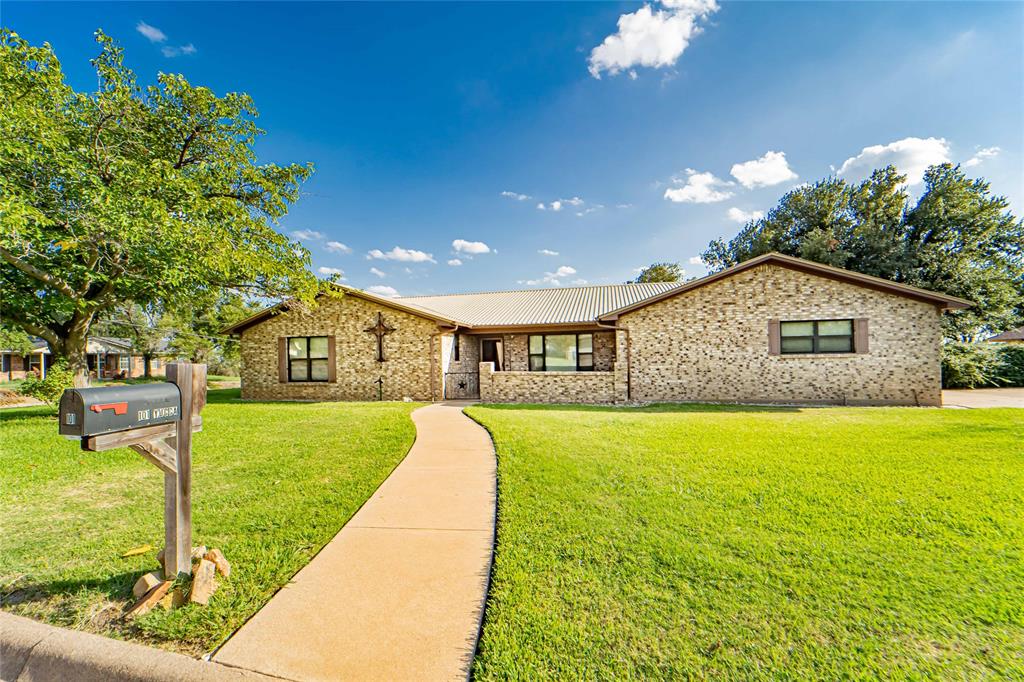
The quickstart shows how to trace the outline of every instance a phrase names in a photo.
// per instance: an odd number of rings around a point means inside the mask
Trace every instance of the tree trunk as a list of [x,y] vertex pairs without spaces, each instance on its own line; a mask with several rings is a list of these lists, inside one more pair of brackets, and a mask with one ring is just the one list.
[[86,354],[86,337],[72,337],[63,340],[56,348],[50,348],[54,355],[54,362],[63,360],[74,375],[74,387],[89,387],[88,364]]
[[148,353],[143,355],[144,363],[144,378],[151,378],[151,362],[152,356]]

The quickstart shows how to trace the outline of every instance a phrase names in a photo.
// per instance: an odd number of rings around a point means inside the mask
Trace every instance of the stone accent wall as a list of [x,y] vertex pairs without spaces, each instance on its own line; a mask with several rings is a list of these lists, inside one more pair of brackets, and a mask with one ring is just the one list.
[[[349,294],[337,299],[326,299],[310,310],[295,310],[281,313],[243,331],[241,343],[241,381],[243,398],[257,400],[346,400],[373,401],[378,399],[377,378],[383,376],[383,400],[428,400],[440,398],[440,343],[437,326],[434,321],[390,308]],[[336,344],[337,381],[333,383],[309,382],[279,383],[278,378],[278,338],[294,336],[333,336]],[[384,337],[384,363],[376,362],[376,336],[363,330],[375,324],[378,312],[383,314],[385,322],[397,330]]]
[[[618,324],[629,329],[631,399],[635,401],[713,401],[941,405],[941,314],[933,305],[772,265],[755,268],[623,315]],[[769,355],[767,325],[770,319],[790,320],[841,319],[868,318],[869,352],[831,355]]]
[[616,384],[616,373],[607,371],[573,372],[494,371],[493,364],[480,362],[480,400],[486,403],[617,403]]

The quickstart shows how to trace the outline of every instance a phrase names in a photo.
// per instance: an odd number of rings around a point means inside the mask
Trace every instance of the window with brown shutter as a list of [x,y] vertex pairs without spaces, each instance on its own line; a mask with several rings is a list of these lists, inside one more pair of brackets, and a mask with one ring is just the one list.
[[849,319],[839,320],[780,321],[780,354],[811,354],[850,353],[854,351],[854,321]]

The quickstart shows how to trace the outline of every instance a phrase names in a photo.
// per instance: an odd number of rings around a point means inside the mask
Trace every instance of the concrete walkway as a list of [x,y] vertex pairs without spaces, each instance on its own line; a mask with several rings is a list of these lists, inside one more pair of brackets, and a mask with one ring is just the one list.
[[942,391],[943,407],[974,408],[1009,407],[1024,408],[1024,388],[986,388],[982,389],[957,389],[953,390],[947,389]]
[[492,557],[495,515],[495,456],[488,432],[464,415],[459,404],[439,404],[417,409],[412,415],[417,431],[416,442],[404,460],[336,537],[212,657],[217,662],[291,680],[466,680],[475,650]]

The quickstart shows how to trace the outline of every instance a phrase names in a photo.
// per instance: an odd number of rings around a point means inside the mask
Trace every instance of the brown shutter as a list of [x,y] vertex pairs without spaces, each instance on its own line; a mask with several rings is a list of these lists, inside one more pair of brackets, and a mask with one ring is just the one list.
[[288,354],[287,337],[279,337],[278,342],[278,379],[279,383],[286,383],[288,380]]
[[337,383],[336,345],[335,336],[327,336],[328,350],[328,375],[327,379],[329,383]]
[[856,353],[869,353],[868,318],[857,318],[854,323],[855,324],[854,335],[854,349]]
[[780,320],[776,319],[768,321],[768,351],[769,355],[780,355],[781,351]]

